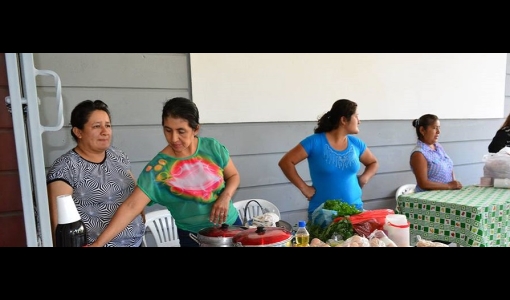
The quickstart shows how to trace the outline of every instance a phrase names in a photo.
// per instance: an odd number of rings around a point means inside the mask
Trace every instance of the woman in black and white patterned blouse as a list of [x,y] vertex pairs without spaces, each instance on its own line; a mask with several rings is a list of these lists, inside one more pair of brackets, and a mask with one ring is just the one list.
[[[135,181],[130,169],[130,162],[128,156],[121,150],[111,145],[112,133],[110,113],[106,104],[100,100],[85,100],[78,104],[71,113],[71,135],[78,145],[55,160],[47,174],[48,197],[50,204],[50,217],[54,234],[58,221],[58,214],[56,200],[56,196],[68,194],[72,196],[80,216],[86,227],[88,244],[94,242],[100,233],[106,228],[117,209],[133,191],[135,186]],[[140,247],[145,230],[144,219],[143,213],[138,216],[123,230],[113,239],[104,246],[106,247]]]

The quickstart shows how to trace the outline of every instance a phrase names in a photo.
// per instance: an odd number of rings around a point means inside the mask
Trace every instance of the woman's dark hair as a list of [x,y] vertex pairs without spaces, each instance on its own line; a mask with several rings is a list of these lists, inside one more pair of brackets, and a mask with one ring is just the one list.
[[428,129],[426,128],[431,125],[436,121],[439,120],[437,116],[433,114],[425,114],[418,119],[414,119],[412,122],[412,126],[416,128],[416,133],[418,138],[420,139],[422,138],[422,134],[420,132],[420,127],[424,127],[424,129]]
[[502,125],[501,125],[500,129],[504,129],[503,128],[510,125],[510,114],[509,114]]
[[167,117],[180,118],[187,120],[190,127],[195,130],[198,129],[199,121],[199,112],[197,107],[194,102],[186,98],[180,97],[176,97],[166,101],[163,108],[162,115],[162,125],[164,125],[164,121]]
[[330,111],[326,112],[323,116],[319,118],[317,125],[314,129],[314,132],[317,133],[328,132],[335,129],[339,127],[341,117],[345,117],[349,122],[352,116],[352,115],[356,113],[357,103],[347,99],[341,99],[334,102]]
[[75,127],[83,131],[84,126],[88,121],[93,111],[100,110],[105,111],[108,115],[111,122],[111,117],[109,109],[107,104],[100,100],[84,100],[74,107],[71,114],[70,124],[71,126],[71,134],[76,143],[78,140],[77,136],[74,134],[73,129]]

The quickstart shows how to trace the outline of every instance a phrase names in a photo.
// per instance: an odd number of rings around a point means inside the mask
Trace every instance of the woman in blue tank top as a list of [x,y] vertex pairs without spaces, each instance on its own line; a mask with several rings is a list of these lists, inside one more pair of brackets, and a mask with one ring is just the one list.
[[[279,163],[281,169],[290,182],[297,187],[309,202],[308,207],[308,218],[311,222],[312,212],[327,200],[340,200],[348,204],[353,205],[359,210],[363,210],[362,193],[363,186],[375,175],[379,165],[377,159],[363,141],[354,135],[359,133],[358,125],[360,124],[356,103],[346,99],[340,99],[335,102],[330,110],[319,119],[313,134],[307,137],[283,156]],[[297,172],[296,165],[307,158],[312,184],[307,184]],[[365,167],[364,171],[358,175],[362,163]]]

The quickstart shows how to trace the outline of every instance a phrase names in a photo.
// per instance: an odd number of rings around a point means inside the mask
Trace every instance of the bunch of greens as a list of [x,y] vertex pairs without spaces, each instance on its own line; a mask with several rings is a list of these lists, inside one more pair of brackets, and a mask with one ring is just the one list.
[[337,212],[337,216],[348,216],[358,214],[362,212],[353,205],[350,205],[340,200],[326,200],[324,204],[323,209],[333,210]]
[[[322,227],[321,225],[310,222],[307,223],[307,228],[310,234],[310,239],[317,238],[326,243],[330,239],[345,240],[353,236],[355,232],[350,221],[347,217],[353,215],[361,213],[354,205],[350,205],[339,200],[326,200],[324,204],[323,209],[333,210],[337,212],[336,218],[337,222],[331,222],[327,227]],[[343,218],[337,218],[339,217],[345,217]]]
[[341,240],[346,240],[354,235],[354,231],[351,223],[348,218],[344,218],[337,222],[333,222],[329,225],[324,228],[317,224],[311,224],[310,221],[307,225],[307,228],[310,234],[310,239],[317,238],[321,240],[321,241],[326,242],[330,239]]

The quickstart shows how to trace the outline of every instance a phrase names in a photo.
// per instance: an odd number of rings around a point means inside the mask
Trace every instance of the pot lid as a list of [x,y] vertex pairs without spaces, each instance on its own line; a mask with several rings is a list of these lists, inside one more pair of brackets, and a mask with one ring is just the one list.
[[291,224],[285,221],[281,220],[275,223],[276,227],[278,227],[286,229],[291,232],[293,231],[293,228]]
[[240,232],[236,234],[233,238],[233,243],[239,243],[246,246],[251,245],[270,245],[285,241],[292,237],[292,233],[288,230],[284,228],[278,227],[259,227],[255,228],[250,228]]
[[232,237],[236,235],[238,233],[245,230],[245,228],[240,226],[233,225],[229,225],[224,223],[220,226],[215,226],[201,229],[199,232],[200,235],[208,237]]

